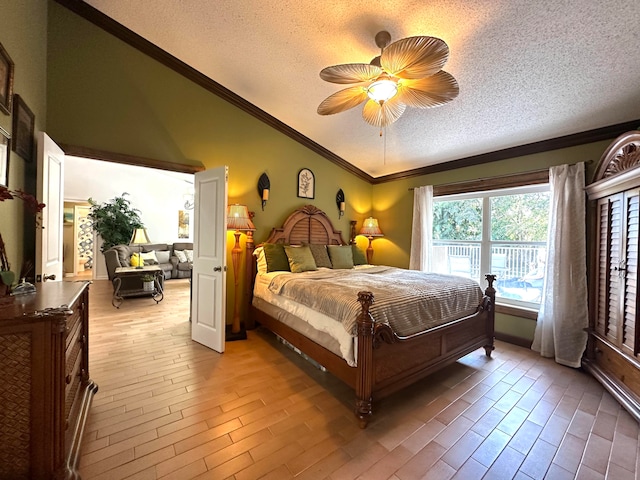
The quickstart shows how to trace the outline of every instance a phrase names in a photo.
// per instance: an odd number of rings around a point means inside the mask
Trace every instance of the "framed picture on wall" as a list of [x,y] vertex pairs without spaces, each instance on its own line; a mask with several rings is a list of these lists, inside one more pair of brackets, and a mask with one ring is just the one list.
[[31,162],[33,154],[33,145],[35,116],[20,96],[15,93],[13,101],[13,144],[12,148],[14,152],[22,157],[26,162]]
[[299,171],[298,176],[298,192],[297,196],[301,198],[305,198],[314,199],[315,193],[315,178],[313,173],[310,169],[304,168]]
[[4,47],[0,43],[0,111],[8,115],[11,113],[11,108],[13,88],[14,64]]
[[0,126],[0,186],[4,186],[8,188],[9,155],[10,151],[10,135]]

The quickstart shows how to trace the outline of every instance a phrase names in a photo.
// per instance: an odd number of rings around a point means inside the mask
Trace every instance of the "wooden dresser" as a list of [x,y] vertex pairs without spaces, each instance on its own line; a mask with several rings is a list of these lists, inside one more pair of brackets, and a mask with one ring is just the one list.
[[605,152],[598,165],[593,183],[588,186],[590,231],[591,231],[589,280],[590,284],[590,322],[588,347],[582,365],[640,422],[640,326],[637,319],[640,308],[638,291],[640,255],[640,131],[632,131],[617,138]]
[[0,478],[30,478],[34,479],[63,478],[80,478],[76,471],[80,450],[80,443],[92,399],[98,387],[89,379],[88,344],[89,282],[49,282],[38,285],[35,293],[0,299]]

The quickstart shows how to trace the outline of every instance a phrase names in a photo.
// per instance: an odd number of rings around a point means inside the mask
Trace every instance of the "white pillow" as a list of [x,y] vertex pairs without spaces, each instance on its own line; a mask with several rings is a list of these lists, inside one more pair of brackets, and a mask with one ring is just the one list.
[[193,250],[189,250],[185,249],[184,252],[188,262],[193,262]]
[[158,251],[154,252],[156,253],[157,260],[159,264],[166,264],[170,263],[170,251],[166,250],[161,250],[163,251]]
[[253,254],[257,259],[257,269],[258,273],[267,273],[267,265],[266,256],[265,256],[263,247],[259,247],[254,250]]
[[185,253],[181,250],[174,250],[174,254],[178,259],[180,263],[182,263],[187,262],[187,258]]
[[[144,252],[141,253],[141,257],[144,261],[145,264],[149,264],[150,265],[159,263],[154,250],[146,253]],[[151,262],[156,262],[154,263]]]

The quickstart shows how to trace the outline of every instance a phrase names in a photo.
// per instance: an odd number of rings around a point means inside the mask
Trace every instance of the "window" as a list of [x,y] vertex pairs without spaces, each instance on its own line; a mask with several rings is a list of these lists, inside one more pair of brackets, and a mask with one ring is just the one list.
[[436,272],[466,276],[484,284],[484,273],[491,272],[498,277],[494,285],[499,302],[518,306],[539,308],[544,274],[550,192],[548,184],[540,185],[438,197],[434,198],[433,219],[433,268]]

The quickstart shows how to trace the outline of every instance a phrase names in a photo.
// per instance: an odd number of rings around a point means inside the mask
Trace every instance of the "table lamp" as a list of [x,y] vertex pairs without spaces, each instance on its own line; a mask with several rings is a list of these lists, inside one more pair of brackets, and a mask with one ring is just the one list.
[[239,239],[242,232],[251,232],[255,231],[255,227],[251,220],[247,206],[238,204],[233,204],[228,206],[227,215],[227,230],[234,230],[235,244],[232,250],[232,262],[234,274],[234,310],[231,330],[231,334],[227,336],[227,341],[246,339],[246,332],[241,329],[240,314],[240,306],[241,296],[238,289],[239,284],[240,257],[242,250],[239,243]]
[[359,234],[368,238],[369,244],[366,251],[367,261],[371,265],[373,254],[372,241],[374,237],[380,237],[384,236],[378,224],[378,220],[372,217],[370,217],[364,220],[362,228],[360,229]]
[[130,245],[138,245],[139,249],[138,256],[138,265],[135,267],[140,269],[143,268],[142,264],[141,255],[142,245],[150,243],[150,240],[147,233],[145,228],[136,228],[133,233],[132,237],[130,241]]

